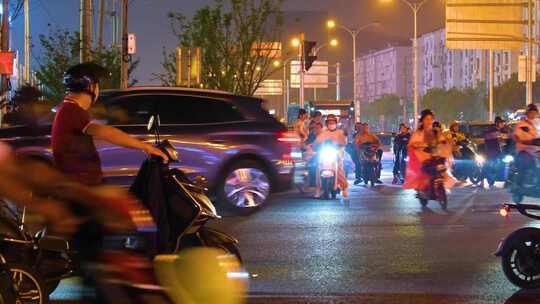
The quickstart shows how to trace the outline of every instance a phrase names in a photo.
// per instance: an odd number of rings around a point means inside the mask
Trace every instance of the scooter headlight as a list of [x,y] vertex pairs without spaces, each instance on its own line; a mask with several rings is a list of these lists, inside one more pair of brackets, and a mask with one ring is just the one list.
[[503,162],[506,163],[510,163],[514,161],[514,157],[511,155],[507,155],[503,158]]
[[475,157],[475,161],[479,164],[481,165],[485,162],[485,158],[481,155],[476,155]]
[[337,151],[335,148],[326,146],[322,149],[321,154],[320,156],[322,161],[327,162],[333,162],[337,160]]

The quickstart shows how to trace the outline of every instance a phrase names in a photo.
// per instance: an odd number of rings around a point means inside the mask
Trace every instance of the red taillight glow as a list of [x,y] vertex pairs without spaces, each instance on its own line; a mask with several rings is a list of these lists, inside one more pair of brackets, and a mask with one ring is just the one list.
[[300,141],[300,139],[295,133],[291,132],[287,132],[279,134],[278,139],[278,141],[290,143],[299,143]]
[[507,217],[509,213],[509,209],[506,205],[505,207],[503,207],[499,210],[499,214],[504,217]]

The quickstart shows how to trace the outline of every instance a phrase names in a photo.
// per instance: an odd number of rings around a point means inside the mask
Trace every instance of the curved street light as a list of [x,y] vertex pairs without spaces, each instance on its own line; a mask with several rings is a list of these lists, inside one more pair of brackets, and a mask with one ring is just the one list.
[[350,34],[352,38],[353,42],[353,99],[355,110],[355,122],[360,122],[360,112],[361,108],[360,106],[360,102],[357,97],[356,73],[357,69],[356,62],[357,58],[356,57],[356,39],[359,33],[364,30],[372,26],[377,26],[381,23],[375,22],[369,23],[358,28],[354,29],[344,26],[338,23],[333,20],[327,20],[327,27],[330,29],[338,28],[344,30]]
[[[418,124],[418,60],[417,27],[417,16],[419,11],[422,7],[428,0],[419,0],[415,1],[407,0],[399,0],[406,4],[411,10],[413,14],[414,22],[413,52],[413,96],[414,128],[417,128]],[[394,0],[379,0],[382,2],[388,3]]]

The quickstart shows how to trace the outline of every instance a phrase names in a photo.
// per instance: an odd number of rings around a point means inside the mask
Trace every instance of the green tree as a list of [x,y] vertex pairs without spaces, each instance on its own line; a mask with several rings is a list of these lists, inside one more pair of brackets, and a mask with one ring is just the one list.
[[[201,77],[204,88],[219,89],[245,95],[253,95],[261,82],[274,72],[273,62],[276,58],[277,53],[268,51],[268,43],[280,41],[280,36],[282,21],[281,7],[283,0],[215,0],[213,6],[207,6],[197,11],[192,19],[188,19],[179,12],[171,12],[168,17],[171,23],[171,28],[178,40],[178,45],[182,47],[199,47],[202,51],[202,66]],[[165,85],[171,86],[176,84],[176,59],[175,50],[170,50],[163,49],[162,73],[153,75]]]
[[[80,41],[80,36],[78,32],[74,32],[62,29],[52,29],[48,35],[41,34],[39,37],[39,42],[42,52],[37,60],[38,66],[35,71],[37,79],[44,88],[43,92],[46,98],[57,102],[61,100],[64,94],[63,77],[64,72],[70,67],[79,63]],[[108,47],[101,50],[91,50],[93,61],[107,68],[110,72],[110,77],[104,80],[101,86],[104,89],[120,88],[120,50],[113,47]],[[128,74],[131,76],[140,61],[138,59],[131,62],[128,69]],[[130,85],[136,84],[137,80],[130,77]]]
[[454,88],[447,90],[440,88],[435,88],[428,90],[422,98],[422,109],[428,108],[435,112],[437,120],[446,124],[450,121],[455,120],[477,120],[486,118],[487,104],[487,98],[485,94],[484,84],[480,83],[476,88],[468,88],[461,90]]
[[384,95],[384,96],[370,103],[363,106],[362,112],[363,120],[373,126],[377,126],[376,129],[383,130],[395,130],[399,124],[403,120],[402,113],[402,107],[399,96],[395,95]]
[[513,74],[510,79],[496,87],[494,90],[494,110],[497,114],[501,115],[506,112],[512,112],[520,108],[524,107],[526,97],[525,84],[518,82],[518,74]]

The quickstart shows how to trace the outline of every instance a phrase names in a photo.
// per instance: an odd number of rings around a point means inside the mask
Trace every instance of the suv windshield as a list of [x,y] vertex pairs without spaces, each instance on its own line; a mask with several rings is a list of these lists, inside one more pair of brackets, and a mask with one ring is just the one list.
[[484,124],[480,125],[470,125],[468,129],[468,132],[467,137],[472,138],[482,138],[487,130],[487,129],[491,127],[491,125],[487,124]]

